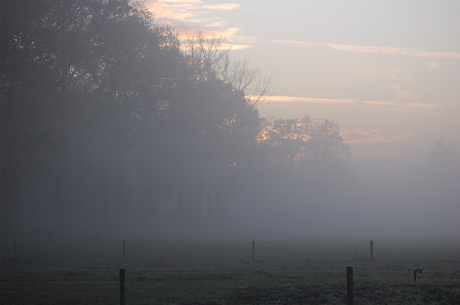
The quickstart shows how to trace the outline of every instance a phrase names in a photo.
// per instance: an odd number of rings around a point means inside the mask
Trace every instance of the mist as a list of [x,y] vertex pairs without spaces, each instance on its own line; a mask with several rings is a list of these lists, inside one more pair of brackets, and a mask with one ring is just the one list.
[[323,240],[366,240],[370,239],[387,240],[458,240],[459,225],[457,219],[459,210],[458,201],[459,195],[458,186],[458,168],[445,171],[438,169],[428,170],[426,162],[391,160],[350,161],[350,178],[353,182],[344,189],[335,192],[330,188],[323,192],[318,189],[308,192],[303,196],[296,196],[295,191],[289,192],[283,198],[277,198],[276,189],[270,197],[274,201],[266,200],[258,209],[255,204],[242,208],[246,226],[237,225],[243,237],[246,232],[252,232],[260,238]]
[[[16,199],[24,204],[14,217],[14,229],[9,232],[11,237],[25,234],[33,236],[52,236],[101,239],[194,240],[301,240],[324,241],[359,240],[434,241],[457,241],[460,227],[458,222],[459,174],[458,167],[433,168],[427,158],[418,162],[395,160],[365,160],[348,162],[346,180],[342,186],[335,181],[324,180],[311,187],[285,177],[276,177],[273,172],[251,175],[251,179],[261,184],[232,195],[225,214],[218,217],[210,212],[210,204],[206,199],[206,192],[202,194],[201,209],[191,216],[186,213],[179,214],[177,193],[160,198],[155,208],[144,210],[133,193],[127,212],[121,220],[114,215],[100,215],[90,206],[100,204],[94,199],[84,203],[86,208],[72,207],[66,212],[64,230],[56,231],[56,210],[51,200],[55,186],[52,181],[39,183]],[[217,185],[221,189],[227,186]]]
[[[460,166],[458,152],[440,139],[422,159],[356,159],[341,136],[340,124],[307,116],[285,119],[269,119],[260,116],[258,107],[267,93],[269,82],[246,61],[234,61],[221,38],[209,38],[200,32],[185,42],[178,39],[173,30],[157,26],[153,16],[141,6],[122,1],[106,2],[97,0],[76,4],[55,0],[52,11],[40,6],[40,1],[10,1],[0,5],[2,26],[8,34],[1,37],[0,114],[0,165],[1,231],[3,238],[19,238],[23,236],[102,239],[208,240],[458,240],[460,207]],[[66,23],[63,16],[70,12],[75,18]]]

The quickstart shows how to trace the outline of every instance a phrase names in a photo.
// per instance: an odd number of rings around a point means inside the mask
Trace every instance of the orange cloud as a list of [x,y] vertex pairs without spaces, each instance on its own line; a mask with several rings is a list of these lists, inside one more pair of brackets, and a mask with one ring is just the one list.
[[146,1],[145,6],[154,13],[157,19],[164,19],[165,22],[170,22],[174,21],[196,23],[201,24],[205,26],[209,26],[209,24],[220,24],[216,18],[206,18],[207,10],[234,10],[241,6],[239,4],[227,3],[215,5],[204,5],[202,1],[198,0],[161,0],[155,1],[149,0],[151,1]]
[[227,24],[226,22],[222,21],[218,21],[210,24],[205,25],[205,27],[221,27]]
[[265,102],[302,102],[309,103],[330,104],[356,104],[356,100],[352,99],[339,99],[317,98],[307,98],[303,97],[287,96],[268,96],[265,98]]
[[227,3],[223,4],[213,5],[205,5],[201,7],[205,9],[220,10],[233,10],[239,8],[240,6],[239,4]]
[[161,23],[166,24],[173,28],[178,34],[179,40],[184,41],[188,40],[197,30],[201,30],[205,39],[210,39],[218,37],[224,37],[226,41],[225,49],[238,50],[249,48],[254,41],[253,37],[247,37],[236,34],[241,30],[236,27],[218,30],[209,30],[212,28],[223,28],[226,24],[225,20],[219,17],[213,16],[211,11],[220,10],[233,10],[239,8],[240,4],[226,3],[214,5],[206,5],[200,0],[157,0],[159,1],[148,0],[145,4],[147,8],[153,12],[157,20]]
[[203,2],[200,0],[158,0],[154,2],[169,3],[191,3],[200,4]]
[[238,39],[239,35],[235,35],[241,30],[237,27],[230,28],[223,30],[219,30],[201,29],[198,27],[183,27],[177,26],[176,29],[179,35],[179,39],[184,41],[189,40],[193,40],[197,32],[200,32],[201,38],[208,40],[212,40],[218,38],[224,38],[233,42],[251,42],[249,41],[245,41]]
[[188,50],[189,48],[188,43],[197,39],[197,32],[201,33],[200,34],[200,39],[203,39],[209,42],[215,41],[219,43],[220,48],[224,49],[235,50],[239,50],[249,48],[253,46],[245,43],[236,38],[234,34],[241,30],[238,28],[230,28],[222,31],[208,30],[204,30],[194,27],[186,27],[184,28],[178,28],[178,39],[182,42],[181,47],[182,50]]
[[[232,51],[240,50],[252,47],[251,45],[232,44],[230,43],[221,43],[220,46],[222,50],[234,50]],[[181,44],[180,47],[181,50],[186,51],[190,49],[186,44]]]
[[180,5],[170,5],[160,2],[152,2],[144,4],[148,9],[152,11],[157,19],[176,20],[184,21],[188,20],[192,20],[192,18],[197,16],[198,14],[189,9],[191,5],[187,3]]

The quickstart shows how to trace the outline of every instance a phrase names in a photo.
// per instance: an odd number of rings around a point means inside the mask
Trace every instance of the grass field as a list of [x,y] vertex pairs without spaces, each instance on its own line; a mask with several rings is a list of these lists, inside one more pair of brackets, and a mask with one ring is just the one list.
[[[13,241],[0,244],[0,304],[119,304],[119,268],[126,269],[126,304],[346,304],[346,265],[354,268],[354,304],[460,304],[460,243],[422,242],[394,242],[374,241],[374,260],[369,260],[369,242],[289,242],[255,241],[255,261],[252,260],[252,242],[168,242],[126,241],[125,261],[122,257],[122,242],[73,240],[68,242],[47,240],[17,241],[16,254],[14,258]],[[409,269],[424,268],[423,274],[417,276],[416,283]]]

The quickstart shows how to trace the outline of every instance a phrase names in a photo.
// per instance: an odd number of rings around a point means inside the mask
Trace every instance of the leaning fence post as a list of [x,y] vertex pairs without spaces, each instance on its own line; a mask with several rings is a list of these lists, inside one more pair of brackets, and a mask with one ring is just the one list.
[[347,281],[347,303],[348,305],[352,305],[353,303],[353,268],[349,266],[346,267]]
[[126,304],[125,295],[125,269],[120,269],[119,271],[120,273],[119,278],[120,276],[120,305],[124,305]]

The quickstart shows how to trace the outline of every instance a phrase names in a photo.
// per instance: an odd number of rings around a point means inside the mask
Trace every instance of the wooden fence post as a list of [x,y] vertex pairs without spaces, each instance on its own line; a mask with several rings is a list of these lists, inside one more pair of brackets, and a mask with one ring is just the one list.
[[124,305],[126,304],[125,291],[125,269],[120,269],[120,276],[119,274],[120,280],[120,305]]
[[346,267],[347,281],[347,303],[348,305],[352,305],[353,303],[353,268],[349,266]]

